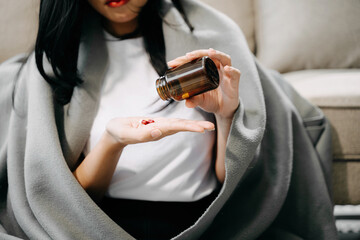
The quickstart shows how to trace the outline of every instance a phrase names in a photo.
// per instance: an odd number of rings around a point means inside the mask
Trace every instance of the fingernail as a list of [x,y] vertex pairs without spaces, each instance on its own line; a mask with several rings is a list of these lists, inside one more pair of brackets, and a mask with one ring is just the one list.
[[156,130],[151,131],[151,136],[154,138],[160,137],[162,134],[160,130],[158,129],[154,129]]

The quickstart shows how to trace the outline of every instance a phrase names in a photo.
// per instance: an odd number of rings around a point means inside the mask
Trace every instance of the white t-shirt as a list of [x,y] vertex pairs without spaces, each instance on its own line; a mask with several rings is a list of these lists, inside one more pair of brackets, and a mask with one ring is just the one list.
[[[196,133],[184,132],[166,137],[158,141],[125,146],[107,192],[108,196],[115,198],[160,201],[195,201],[211,193],[215,188],[217,183],[213,165],[213,149],[215,141],[215,132]],[[182,118],[196,120],[207,120],[214,121],[213,116],[198,109],[190,109],[185,106],[185,102],[175,102],[159,112],[155,112],[169,103],[161,100],[156,92],[155,80],[159,77],[151,64],[143,45],[143,37],[124,40],[118,40],[105,32],[107,48],[108,48],[110,64],[106,74],[98,112],[93,124],[90,137],[85,150],[86,155],[96,145],[104,131],[109,120],[118,117],[142,116],[153,117]]]

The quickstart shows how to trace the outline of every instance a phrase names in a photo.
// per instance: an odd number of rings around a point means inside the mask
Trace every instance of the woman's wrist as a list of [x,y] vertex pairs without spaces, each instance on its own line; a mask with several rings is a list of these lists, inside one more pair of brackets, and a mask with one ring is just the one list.
[[215,114],[215,118],[217,122],[217,123],[221,123],[221,125],[226,124],[224,125],[228,125],[229,122],[231,124],[232,121],[237,108],[231,113],[225,114],[223,114],[215,113],[214,116]]
[[220,115],[217,115],[215,114],[217,133],[218,131],[218,137],[223,138],[223,142],[224,140],[226,142],[228,135],[230,131],[231,126],[233,119],[233,115],[230,117],[224,117]]
[[216,123],[217,127],[217,153],[215,167],[216,175],[219,181],[219,182],[223,183],[225,178],[225,156],[227,141],[233,119],[234,114],[225,117],[218,114],[215,114]]
[[106,129],[100,141],[107,146],[107,149],[115,151],[119,151],[126,147],[126,144],[121,143],[118,139],[109,132]]
[[217,120],[228,122],[228,121],[232,121],[233,118],[236,112],[240,105],[240,101],[238,98],[236,102],[236,100],[229,102],[221,107],[220,108],[218,112],[214,112],[214,114]]
[[223,116],[218,114],[214,114],[215,116],[216,122],[219,123],[226,124],[224,123],[228,123],[230,122],[231,124],[234,115],[228,116]]

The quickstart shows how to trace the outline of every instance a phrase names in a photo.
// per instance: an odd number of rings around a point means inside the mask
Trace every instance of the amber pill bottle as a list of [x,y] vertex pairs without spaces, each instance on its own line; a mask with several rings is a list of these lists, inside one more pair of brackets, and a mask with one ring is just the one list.
[[218,87],[219,83],[219,74],[217,68],[215,64],[209,57],[205,56],[184,64],[171,69],[167,70],[165,74],[156,80],[156,87],[158,94],[162,100],[170,100],[172,99],[178,101],[212,90]]

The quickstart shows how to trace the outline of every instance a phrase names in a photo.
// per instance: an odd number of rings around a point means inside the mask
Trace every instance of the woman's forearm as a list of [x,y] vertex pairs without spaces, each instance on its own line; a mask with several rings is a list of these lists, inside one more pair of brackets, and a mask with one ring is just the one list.
[[114,140],[112,136],[106,132],[105,132],[102,137],[98,143],[86,157],[73,173],[76,178],[80,184],[88,193],[95,201],[100,200],[103,196],[105,192],[109,185],[117,164],[119,158],[124,147]]
[[223,183],[225,178],[225,154],[227,141],[230,130],[230,129],[232,122],[232,118],[224,118],[217,115],[215,115],[216,119],[217,131],[217,145],[216,158],[215,169],[216,175],[218,179],[221,183]]

